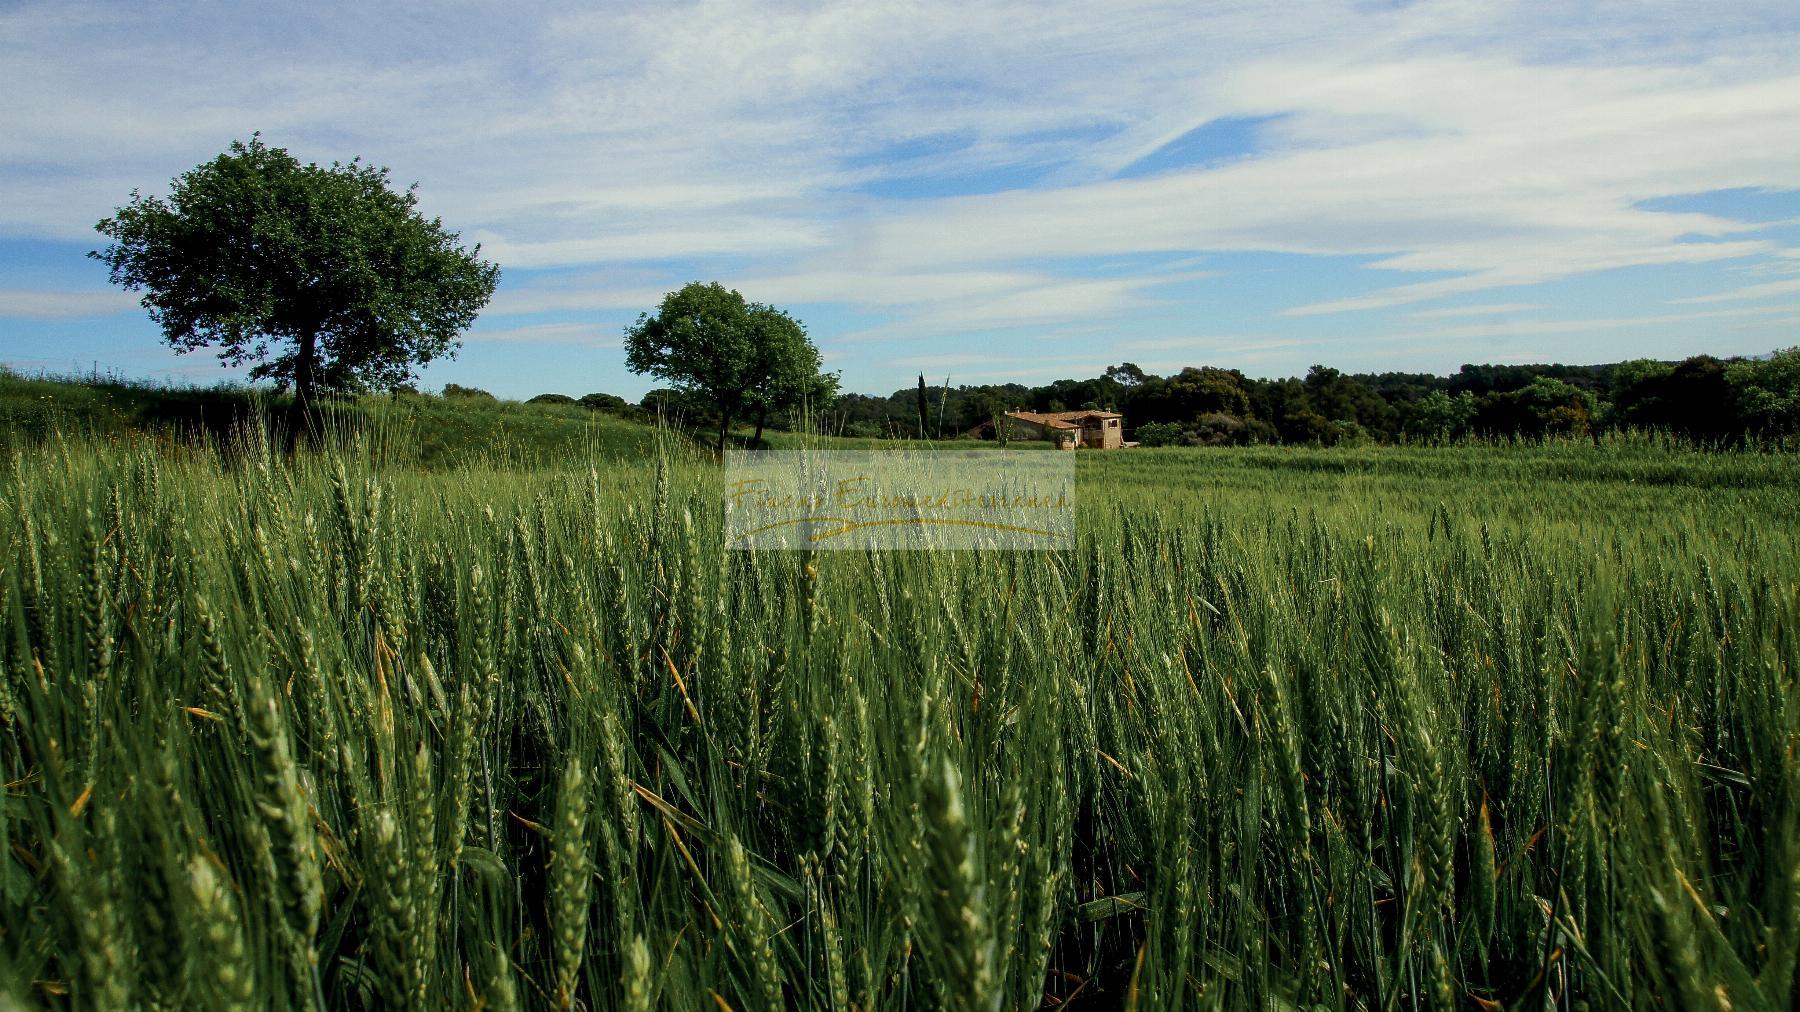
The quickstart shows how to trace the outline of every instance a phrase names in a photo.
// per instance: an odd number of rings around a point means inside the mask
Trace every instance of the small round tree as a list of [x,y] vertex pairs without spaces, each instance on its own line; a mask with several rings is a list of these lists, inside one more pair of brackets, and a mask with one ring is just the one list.
[[130,202],[95,227],[114,244],[88,255],[109,265],[112,282],[145,294],[141,302],[179,353],[216,346],[220,360],[231,366],[255,361],[251,374],[294,389],[297,407],[303,414],[318,392],[399,386],[411,377],[414,367],[454,353],[459,337],[494,292],[500,268],[461,246],[458,235],[416,212],[416,186],[399,192],[389,186],[388,170],[360,162],[302,165],[284,149],[267,147],[258,135],[174,179],[168,199],[132,194]]
[[768,414],[796,404],[805,397],[828,397],[836,389],[836,377],[820,373],[820,357],[799,323],[780,310],[758,303],[747,303],[740,293],[715,283],[694,282],[666,295],[654,316],[646,313],[624,331],[628,369],[669,381],[681,394],[699,397],[711,405],[718,418],[717,449],[723,453],[733,421],[754,417],[759,440]]

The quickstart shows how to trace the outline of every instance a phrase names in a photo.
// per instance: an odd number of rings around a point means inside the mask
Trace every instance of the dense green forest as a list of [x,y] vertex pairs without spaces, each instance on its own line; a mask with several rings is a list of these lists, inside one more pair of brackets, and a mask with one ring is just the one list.
[[1235,370],[1193,366],[1163,377],[1124,362],[1089,380],[1066,379],[1035,387],[1008,384],[902,389],[887,397],[841,394],[824,413],[827,430],[848,435],[956,436],[1013,408],[1047,411],[1110,407],[1124,413],[1129,435],[1147,445],[1306,444],[1444,442],[1472,436],[1494,438],[1592,434],[1621,429],[1662,430],[1709,443],[1788,436],[1800,431],[1800,348],[1755,359],[1721,359],[1703,354],[1678,362],[1639,360],[1603,365],[1465,365],[1450,377],[1415,373],[1349,374],[1315,365],[1304,378],[1259,379]]

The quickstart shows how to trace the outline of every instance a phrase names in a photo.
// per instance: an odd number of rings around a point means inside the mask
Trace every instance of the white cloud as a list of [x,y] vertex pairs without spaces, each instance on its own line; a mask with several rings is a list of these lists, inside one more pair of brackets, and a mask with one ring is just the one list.
[[20,318],[42,320],[77,319],[117,315],[138,309],[140,296],[120,290],[75,291],[29,289],[0,290],[0,318]]
[[483,255],[506,266],[524,269],[582,264],[638,261],[725,254],[752,254],[771,255],[817,249],[826,245],[826,240],[818,231],[779,220],[718,220],[701,229],[648,229],[644,231],[542,241],[517,241],[486,230],[466,237],[481,244]]
[[1395,335],[1398,340],[1446,340],[1534,335],[1569,334],[1600,331],[1641,330],[1649,327],[1716,319],[1753,317],[1789,311],[1793,306],[1764,307],[1670,313],[1623,317],[1564,320],[1518,320],[1458,326]]
[[622,344],[621,336],[615,332],[608,331],[594,325],[581,323],[548,323],[509,328],[477,328],[466,333],[465,340],[472,343],[513,343],[564,344],[591,347],[616,347]]
[[[1673,0],[1612,6],[1435,0],[1376,9],[1355,0],[1298,0],[1273,17],[1264,3],[877,0],[853,5],[706,0],[571,13],[559,5],[409,9],[327,2],[290,8],[222,5],[173,13],[126,4],[25,2],[1,11],[0,235],[81,239],[136,186],[149,190],[255,129],[307,159],[365,153],[421,187],[424,205],[510,268],[602,266],[630,277],[589,287],[507,283],[489,314],[647,309],[699,263],[759,300],[833,302],[882,312],[889,320],[842,339],[890,340],[1138,314],[1156,305],[1154,269],[1086,277],[1088,258],[1249,251],[1361,258],[1386,288],[1288,308],[1294,318],[1377,309],[1639,265],[1697,264],[1780,253],[1750,226],[1715,215],[1644,211],[1648,199],[1737,187],[1800,188],[1800,24],[1789,1],[1742,0],[1703,12]],[[1209,121],[1267,116],[1263,150],[1210,167],[1121,180],[1115,174]],[[874,198],[857,187],[992,174],[1003,192],[924,200]],[[1445,317],[1489,309],[1423,310]]]
[[[1679,70],[1528,67],[1491,58],[1406,58],[1360,72],[1290,60],[1247,67],[1239,75],[1243,113],[1288,110],[1292,147],[1213,170],[947,201],[883,224],[874,248],[893,263],[989,262],[1029,256],[1074,256],[1152,251],[1253,250],[1379,258],[1373,268],[1454,274],[1290,311],[1297,316],[1375,308],[1634,265],[1700,263],[1768,252],[1774,244],[1753,238],[1712,241],[1744,232],[1746,227],[1714,215],[1655,213],[1633,206],[1650,195],[1794,182],[1800,139],[1779,126],[1800,111],[1800,74],[1790,68],[1770,79],[1735,83],[1731,66]],[[1341,120],[1359,110],[1382,110],[1406,132],[1385,121],[1362,138],[1346,138]]]
[[1120,343],[1118,347],[1121,352],[1188,350],[1198,352],[1227,353],[1234,356],[1249,352],[1289,349],[1324,343],[1323,339],[1278,338],[1253,336],[1189,335],[1176,337],[1132,340]]
[[1074,375],[1089,376],[1099,375],[1109,364],[1089,358],[1033,358],[1025,361],[1009,356],[947,356],[918,356],[891,361],[884,364],[905,372],[923,372],[927,377],[928,385],[934,382],[941,383],[947,374],[953,386],[984,383],[1045,381]]
[[651,311],[662,299],[664,291],[659,288],[644,286],[626,287],[602,276],[589,279],[566,279],[501,288],[483,312],[482,319],[556,312],[621,311]]
[[[845,285],[836,300],[856,305],[901,306],[908,311],[897,321],[837,336],[840,343],[902,340],[943,335],[969,336],[1027,327],[1041,335],[1047,327],[1082,322],[1095,326],[1117,321],[1157,303],[1150,292],[1156,288],[1215,276],[1211,271],[1180,271],[1110,278],[1081,278],[1029,272],[1014,273],[984,272],[960,276],[958,282],[942,285],[931,283],[931,277],[914,275],[902,271],[889,275],[871,271],[873,302],[865,301],[851,276],[840,279]],[[768,290],[781,291],[782,278],[770,279]]]
[[[1764,330],[1777,327],[1790,328],[1800,327],[1800,315],[1795,315],[1754,321],[1736,325],[1733,329],[1741,331],[1746,330]],[[1794,337],[1790,334],[1788,343],[1793,343]]]
[[1505,303],[1462,306],[1412,312],[1406,315],[1412,318],[1419,319],[1451,318],[1456,317],[1498,315],[1535,311],[1545,308],[1543,305],[1530,303]]
[[1679,304],[1710,303],[1749,300],[1785,295],[1800,292],[1800,278],[1757,284],[1710,295],[1671,300]]
[[906,356],[889,360],[888,364],[903,369],[939,372],[973,366],[1003,366],[1013,360],[1010,356],[973,354],[942,354],[934,355]]

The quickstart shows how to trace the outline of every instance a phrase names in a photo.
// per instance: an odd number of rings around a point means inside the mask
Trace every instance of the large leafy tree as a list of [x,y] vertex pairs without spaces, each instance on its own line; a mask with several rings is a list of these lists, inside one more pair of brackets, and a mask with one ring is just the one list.
[[109,265],[113,282],[145,294],[141,302],[180,353],[213,346],[226,364],[256,363],[250,375],[293,387],[302,412],[319,391],[398,386],[410,378],[414,367],[455,352],[459,336],[494,292],[500,268],[460,245],[459,236],[416,211],[416,186],[398,192],[389,185],[388,170],[360,162],[302,165],[284,149],[268,147],[258,135],[175,179],[167,199],[132,193],[130,202],[95,227],[114,243],[89,255]]
[[666,296],[655,314],[643,314],[624,332],[628,366],[633,372],[658,377],[685,394],[697,396],[712,404],[718,420],[717,446],[722,452],[733,422],[751,417],[758,419],[758,439],[769,412],[793,405],[798,399],[835,389],[835,378],[820,374],[818,354],[798,322],[770,306],[747,303],[741,294],[716,283],[693,282]]

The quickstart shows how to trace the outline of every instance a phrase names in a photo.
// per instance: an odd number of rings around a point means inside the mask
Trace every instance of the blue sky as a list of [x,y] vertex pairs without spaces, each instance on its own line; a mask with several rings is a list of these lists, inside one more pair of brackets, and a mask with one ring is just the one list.
[[537,4],[99,4],[0,2],[0,310],[0,361],[24,370],[100,371],[186,383],[230,376],[206,353],[173,355],[131,296],[108,287],[91,226],[138,187],[148,193],[252,131],[310,161],[364,156],[419,184],[422,203],[503,265],[502,287],[453,360],[430,366],[422,383],[479,385],[505,396],[606,391],[635,397],[655,384],[624,369],[621,328],[686,280],[719,280],[799,316],[850,390],[889,393],[924,373],[934,382],[1047,381],[1130,360],[1156,372],[1205,363],[1263,375],[1299,374],[1316,361],[1350,370],[1452,371],[1463,362],[1587,361],[1760,353],[1800,342],[1800,7],[1785,2],[1578,4],[1439,2],[1138,3],[968,2]]

